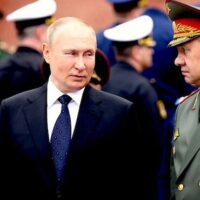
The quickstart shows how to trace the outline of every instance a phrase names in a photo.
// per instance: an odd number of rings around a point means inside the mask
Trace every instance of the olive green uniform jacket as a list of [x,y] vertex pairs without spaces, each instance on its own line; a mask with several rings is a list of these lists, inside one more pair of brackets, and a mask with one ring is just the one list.
[[178,107],[176,113],[174,135],[172,143],[172,151],[171,174],[171,199],[176,200],[196,200],[200,199],[200,123],[199,125],[200,119],[199,113],[200,103],[200,88],[186,98]]

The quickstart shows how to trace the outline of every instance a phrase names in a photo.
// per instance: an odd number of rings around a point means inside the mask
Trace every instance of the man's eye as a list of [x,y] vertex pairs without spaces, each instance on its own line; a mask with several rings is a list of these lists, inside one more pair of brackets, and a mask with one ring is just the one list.
[[66,52],[63,54],[68,55],[75,55],[75,52]]
[[90,52],[86,52],[86,55],[89,56],[93,56],[94,54],[95,53],[88,51]]

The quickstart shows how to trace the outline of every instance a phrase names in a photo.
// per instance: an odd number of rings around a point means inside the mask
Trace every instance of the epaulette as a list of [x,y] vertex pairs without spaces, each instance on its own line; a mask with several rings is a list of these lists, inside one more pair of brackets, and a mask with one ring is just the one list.
[[181,97],[181,100],[179,104],[181,104],[187,100],[189,98],[194,95],[198,92],[200,91],[200,88],[199,88],[195,90],[188,95],[183,97]]

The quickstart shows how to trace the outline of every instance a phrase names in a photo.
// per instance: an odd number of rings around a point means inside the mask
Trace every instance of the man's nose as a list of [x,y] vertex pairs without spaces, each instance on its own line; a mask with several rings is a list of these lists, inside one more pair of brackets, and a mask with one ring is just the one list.
[[176,66],[180,66],[179,67],[183,65],[184,63],[184,61],[183,56],[182,56],[179,54],[178,54],[174,62]]
[[76,60],[75,67],[80,70],[85,69],[85,65],[84,61],[83,56],[78,56]]

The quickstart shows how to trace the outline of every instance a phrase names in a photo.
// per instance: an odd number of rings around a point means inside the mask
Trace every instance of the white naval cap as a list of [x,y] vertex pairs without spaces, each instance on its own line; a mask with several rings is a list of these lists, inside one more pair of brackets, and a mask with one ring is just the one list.
[[155,46],[155,41],[150,37],[153,29],[153,22],[152,18],[146,15],[143,15],[123,23],[111,28],[105,30],[104,32],[104,36],[108,39],[118,43],[127,43],[137,41],[140,45],[149,46]]
[[8,15],[6,16],[6,20],[8,21],[12,21],[17,22],[20,28],[31,26],[45,23],[45,20],[49,18],[50,19],[56,11],[57,7],[55,0],[38,0],[34,2],[24,6],[14,11]]

